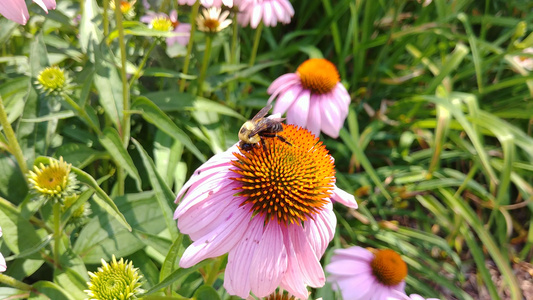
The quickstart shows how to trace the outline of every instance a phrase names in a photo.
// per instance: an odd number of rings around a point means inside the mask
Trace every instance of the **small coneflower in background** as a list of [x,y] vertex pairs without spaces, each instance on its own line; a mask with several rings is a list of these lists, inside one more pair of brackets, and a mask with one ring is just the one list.
[[229,15],[229,11],[223,11],[217,7],[210,7],[212,8],[203,9],[201,14],[198,15],[196,19],[197,25],[199,30],[203,32],[213,33],[218,32],[224,29],[229,26],[232,22],[232,20],[227,18]]
[[76,193],[76,189],[78,188],[78,182],[74,173],[71,173],[71,165],[65,162],[61,156],[59,160],[50,159],[50,164],[46,166],[41,163],[39,167],[34,166],[33,171],[30,170],[28,174],[28,180],[32,191],[38,196],[47,200],[61,201],[66,197]]
[[529,71],[533,71],[533,47],[523,49],[522,53],[526,54],[530,54],[527,56],[520,55],[516,55],[512,58],[517,64],[521,66],[525,69]]
[[[1,253],[0,254],[0,272],[2,272],[6,271],[7,268],[5,259]],[[0,238],[2,235],[2,230],[0,226]]]
[[89,272],[90,282],[87,283],[89,290],[85,290],[89,297],[89,300],[112,300],[119,299],[123,300],[136,299],[144,291],[140,288],[142,284],[141,281],[142,275],[138,274],[138,269],[133,267],[132,262],[124,261],[122,257],[117,263],[115,256],[113,254],[111,263],[109,265],[106,261],[102,259],[102,267],[99,267],[96,273]]
[[[29,19],[29,13],[26,4],[25,0],[0,0],[0,14],[12,21],[16,22],[20,24],[25,25]],[[33,2],[37,4],[47,13],[49,9],[56,9],[56,4],[55,0],[33,0]]]
[[405,282],[405,278],[407,275],[407,266],[398,253],[389,249],[370,251],[361,247],[356,246],[346,249],[336,249],[329,264],[325,268],[329,274],[328,281],[332,283],[333,288],[340,291],[344,300],[380,300],[404,294]]
[[139,19],[140,21],[148,24],[149,27],[159,31],[172,31],[180,35],[166,38],[166,42],[169,47],[175,43],[185,46],[188,44],[190,36],[191,25],[187,23],[182,23],[178,21],[178,16],[176,10],[172,10],[170,15],[163,13],[147,12],[147,14]]
[[308,59],[300,65],[295,73],[284,74],[278,78],[268,87],[268,93],[272,95],[269,100],[269,104],[275,98],[277,98],[273,112],[282,114],[286,112],[287,123],[294,124],[307,128],[314,134],[318,136],[321,131],[334,138],[337,138],[347,116],[350,100],[350,96],[345,88],[340,81],[340,77],[336,67],[329,61],[325,59]]
[[283,138],[265,137],[248,151],[243,150],[236,144],[224,152],[214,156],[196,170],[177,195],[176,201],[179,205],[174,214],[180,232],[189,235],[193,242],[185,251],[180,261],[180,267],[188,268],[207,258],[217,257],[228,253],[228,260],[225,272],[224,286],[229,294],[246,298],[252,293],[257,297],[267,297],[279,287],[297,298],[308,299],[307,286],[320,287],[324,285],[325,279],[320,260],[335,233],[336,219],[332,209],[332,200],[353,208],[357,207],[354,197],[335,186],[334,161],[323,144],[307,130],[297,126],[283,124],[283,131],[276,133]]
[[[136,2],[136,0],[130,0],[132,1],[125,0],[121,0],[120,3],[120,9],[125,18],[129,20],[133,19],[135,16],[135,11],[134,6]],[[115,0],[109,0],[109,5],[110,9],[114,11],[115,9]]]
[[[229,7],[233,7],[234,3],[234,0],[199,0],[201,5],[208,8],[213,6],[216,7],[221,8],[223,5]],[[195,4],[197,0],[177,0],[178,4],[181,5],[187,5],[191,6]]]
[[244,27],[249,25],[253,28],[256,28],[262,21],[265,26],[270,27],[276,26],[278,22],[285,24],[290,23],[291,19],[294,15],[294,9],[288,0],[241,0],[239,4],[238,3],[239,8],[238,21],[240,25]]
[[70,79],[64,70],[56,66],[52,66],[44,69],[38,74],[37,79],[35,83],[38,89],[45,93],[43,94],[57,96],[67,92],[70,88]]

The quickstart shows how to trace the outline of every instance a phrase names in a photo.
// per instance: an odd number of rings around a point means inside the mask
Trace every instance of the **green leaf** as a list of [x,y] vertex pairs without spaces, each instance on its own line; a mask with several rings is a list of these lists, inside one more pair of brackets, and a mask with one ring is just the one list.
[[111,128],[105,128],[102,134],[99,138],[100,142],[113,158],[116,162],[118,167],[124,168],[129,175],[135,180],[137,187],[138,191],[142,191],[142,184],[140,176],[130,156],[124,146],[118,133],[115,129]]
[[188,275],[197,271],[198,269],[212,262],[209,260],[205,260],[197,264],[192,267],[185,269],[178,269],[173,272],[167,277],[158,284],[154,286],[143,295],[143,296],[147,296],[152,294],[160,290],[165,288],[170,285],[175,281]]
[[135,101],[132,106],[132,110],[138,110],[142,111],[142,115],[144,119],[157,127],[164,132],[168,134],[174,138],[178,140],[194,154],[200,161],[205,162],[206,158],[194,144],[184,131],[183,131],[162,111],[153,103],[149,99],[145,97],[138,97]]
[[38,281],[32,285],[32,289],[29,299],[32,300],[49,300],[47,299],[54,300],[74,300],[76,299],[66,291],[59,286],[52,282],[48,281]]
[[75,143],[67,143],[60,146],[55,153],[55,157],[63,157],[64,160],[81,169],[84,168],[94,161],[104,159],[111,159],[108,153],[104,151],[97,151],[92,148],[87,146],[83,144]]
[[169,231],[171,235],[171,240],[178,238],[179,233],[177,229],[176,223],[173,217],[173,211],[168,203],[173,203],[175,196],[171,190],[164,181],[161,176],[157,171],[153,162],[144,149],[141,144],[134,139],[131,140],[135,145],[142,159],[149,178],[158,203],[162,212],[166,224]]
[[25,218],[11,205],[5,199],[0,199],[0,226],[3,232],[2,238],[12,252],[19,254],[28,251],[41,244],[42,240],[27,218]]
[[198,300],[212,300],[221,299],[216,290],[211,286],[206,285],[202,285],[201,287],[197,289],[194,295],[194,298]]
[[[13,157],[4,152],[0,152],[0,197],[4,197],[9,200],[14,204],[18,205],[26,196],[28,192],[28,186],[22,173]],[[13,188],[14,185],[18,188]]]
[[80,33],[79,38],[80,45],[83,52],[87,54],[94,49],[90,49],[91,46],[98,45],[103,38],[103,34],[100,27],[102,20],[102,15],[98,6],[95,0],[81,0],[84,1],[83,6],[83,14],[80,22],[79,29]]
[[60,258],[61,264],[64,268],[54,268],[54,282],[60,285],[63,289],[68,290],[70,294],[72,294],[75,299],[83,299],[87,298],[87,294],[83,291],[87,289],[87,283],[89,280],[88,272],[82,259],[76,255],[69,249]]
[[[111,218],[106,214],[95,209],[95,217],[83,227],[72,250],[79,255],[85,263],[100,263],[100,259],[109,260],[112,253],[117,257],[121,257],[126,256],[145,247],[145,244],[141,241],[132,233],[127,230],[115,219]],[[114,199],[119,209],[123,212],[124,216],[131,226],[137,230],[153,234],[159,234],[165,227],[165,225],[161,211],[153,192],[141,192],[143,193],[129,194]]]

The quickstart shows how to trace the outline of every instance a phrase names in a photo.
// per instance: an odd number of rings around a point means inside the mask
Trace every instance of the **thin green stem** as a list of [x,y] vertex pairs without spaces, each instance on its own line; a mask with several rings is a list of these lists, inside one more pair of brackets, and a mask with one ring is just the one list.
[[130,132],[130,116],[129,112],[130,108],[129,93],[129,86],[127,81],[126,68],[126,58],[125,39],[124,30],[122,22],[122,13],[120,9],[120,0],[115,0],[115,13],[117,30],[119,35],[119,43],[121,60],[121,64],[120,68],[122,84],[123,94],[123,119],[121,123],[121,128],[119,128],[124,146],[127,146],[129,142]]
[[[195,4],[193,5],[190,17],[191,28],[189,41],[187,47],[187,54],[186,54],[183,68],[182,72],[185,76],[188,73],[193,46],[194,41],[194,37],[196,30],[196,20],[198,13],[200,5],[200,2],[197,0]],[[187,80],[183,79],[180,82],[180,87],[178,91],[183,92],[185,88],[186,81]]]
[[258,49],[259,44],[261,37],[263,26],[264,26],[262,21],[261,21],[256,29],[252,51],[249,63],[249,66],[253,66],[255,63],[255,61]]
[[[121,74],[123,98],[123,118],[121,122],[121,128],[118,129],[121,134],[122,140],[124,147],[128,146],[130,135],[130,114],[129,87],[126,75],[126,58],[125,41],[124,30],[122,22],[122,14],[120,8],[120,0],[115,0],[115,13],[117,30],[119,34],[119,42],[121,58],[121,65],[120,70]],[[118,195],[123,195],[124,193],[125,177],[124,170],[119,166],[117,166]]]
[[31,285],[24,283],[15,279],[14,278],[4,274],[0,273],[0,283],[11,286],[20,290],[29,291],[33,290],[32,289]]
[[201,69],[199,77],[197,83],[198,84],[197,95],[200,96],[202,95],[203,85],[204,79],[205,81],[207,67],[209,63],[210,54],[211,50],[213,36],[210,34],[206,34],[206,41],[203,60]]
[[66,102],[76,110],[76,111],[79,115],[96,133],[101,134],[101,132],[99,128],[98,127],[89,116],[86,111],[79,106],[71,97],[64,93],[63,97]]
[[2,98],[0,95],[0,124],[2,127],[8,142],[9,148],[10,153],[13,154],[25,179],[27,180],[26,175],[28,171],[26,161],[24,158],[23,153],[18,142],[15,134],[8,120],[8,117],[4,107]]
[[[238,27],[237,16],[238,10],[234,8],[233,12],[232,29],[232,40],[230,54],[230,64],[232,65],[236,64],[236,57],[238,41]],[[237,85],[235,81],[231,81],[228,85],[226,92],[226,100],[228,104],[231,108],[235,108],[234,98],[231,93],[236,89],[236,85]]]
[[56,200],[53,206],[54,238],[54,247],[53,251],[54,259],[54,265],[59,266],[59,254],[60,250],[61,234],[61,205],[60,201]]
[[131,87],[134,82],[140,77],[141,72],[145,65],[151,53],[155,47],[157,43],[157,39],[153,39],[153,41],[146,53],[145,53],[143,58],[137,69],[131,78],[129,82],[129,86]]

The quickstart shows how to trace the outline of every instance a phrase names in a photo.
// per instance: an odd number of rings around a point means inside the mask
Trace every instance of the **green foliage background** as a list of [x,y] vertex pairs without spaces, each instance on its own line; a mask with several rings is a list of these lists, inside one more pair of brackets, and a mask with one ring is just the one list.
[[[51,204],[33,201],[6,135],[0,135],[0,225],[3,230],[0,251],[8,261],[7,275],[30,284],[39,294],[1,284],[0,298],[23,294],[32,299],[84,299],[88,274],[113,255],[130,259],[145,277],[144,289],[156,300],[166,295],[181,299],[195,296],[199,299],[231,299],[222,287],[224,258],[213,259],[187,270],[177,268],[177,261],[190,241],[179,234],[172,218],[175,194],[199,164],[237,142],[237,132],[241,124],[267,103],[266,87],[281,74],[292,72],[308,57],[325,57],[335,64],[352,98],[348,117],[338,139],[320,136],[336,161],[337,185],[356,196],[360,209],[351,212],[336,204],[338,231],[322,262],[327,264],[333,248],[355,245],[395,249],[408,264],[407,292],[447,299],[519,299],[526,295],[520,266],[531,269],[533,234],[531,223],[533,191],[533,101],[533,75],[513,59],[533,44],[533,5],[528,1],[503,1],[435,0],[427,6],[411,0],[372,1],[356,0],[292,0],[295,11],[291,24],[263,29],[259,40],[255,29],[238,28],[236,51],[232,51],[232,27],[215,36],[203,96],[195,96],[205,43],[205,35],[196,33],[189,74],[181,74],[186,48],[168,47],[157,37],[166,36],[135,20],[145,13],[141,3],[136,3],[137,18],[117,22],[112,11],[103,9],[108,3],[92,0],[57,0],[58,7],[47,15],[31,4],[32,19],[25,27],[0,18],[0,93],[8,116],[29,167],[61,156],[72,165],[83,188],[74,208],[89,200],[92,212],[83,225],[68,225],[73,209],[61,216],[60,268],[53,269],[52,249],[54,235]],[[41,69],[55,64],[67,71],[72,81],[71,101],[42,94],[34,83]],[[189,22],[190,7],[177,6],[173,1],[154,2],[157,11],[177,8],[182,22]],[[338,298],[328,285],[313,292],[312,297]],[[255,40],[259,42],[256,59],[250,64]]]

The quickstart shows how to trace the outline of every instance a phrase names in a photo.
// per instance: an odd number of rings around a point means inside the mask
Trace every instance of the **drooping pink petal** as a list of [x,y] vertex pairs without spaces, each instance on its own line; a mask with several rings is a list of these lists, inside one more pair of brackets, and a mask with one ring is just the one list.
[[47,13],[48,13],[48,9],[54,9],[56,8],[56,4],[55,0],[33,0],[33,2],[37,4]]
[[2,0],[0,3],[0,14],[6,18],[17,23],[24,25],[26,24],[29,18],[29,14],[24,0]]
[[337,259],[355,259],[362,260],[366,261],[370,263],[373,260],[374,256],[371,252],[361,247],[356,246],[345,249],[338,249],[334,250],[335,255],[330,259],[333,261]]
[[230,251],[241,239],[247,228],[251,215],[248,206],[240,206],[229,219],[207,235],[198,239],[187,248],[181,258],[179,265],[183,268],[187,268],[192,266],[205,259],[220,256]]
[[322,107],[322,112],[321,116],[322,126],[322,131],[326,134],[334,138],[338,137],[340,129],[344,121],[341,117],[339,112],[335,105],[332,105],[331,101],[328,96],[328,98],[324,97],[322,103],[321,101]]
[[342,276],[353,276],[357,275],[361,273],[368,273],[372,272],[370,265],[366,262],[354,260],[349,260],[343,259],[345,260],[339,260],[332,262],[326,266],[326,272],[334,274],[339,277]]
[[319,136],[322,122],[321,121],[321,107],[320,102],[322,101],[321,96],[322,95],[316,95],[312,94],[310,98],[309,111],[309,113],[307,123],[307,129],[312,132],[315,136]]
[[242,298],[246,298],[250,293],[251,288],[250,281],[250,269],[252,265],[252,260],[256,251],[256,249],[263,234],[264,222],[259,218],[253,218],[250,222],[249,227],[242,239],[236,246],[236,247],[229,252],[228,261],[225,272],[224,281],[224,286],[229,294],[236,295]]
[[319,214],[313,219],[311,219],[305,222],[304,228],[307,238],[317,257],[321,257],[324,253],[328,245],[333,238],[337,219],[332,209],[332,204],[328,203],[325,207],[320,214]]
[[296,101],[297,97],[302,91],[302,87],[299,85],[294,85],[281,94],[280,95],[276,101],[276,102],[273,109],[273,113],[278,113],[282,114],[286,112],[292,104]]
[[357,203],[353,195],[348,193],[345,191],[339,188],[335,185],[333,191],[333,195],[332,193],[331,199],[344,205],[351,208],[357,209],[358,207]]
[[254,294],[259,297],[265,297],[272,293],[279,284],[284,274],[287,267],[287,255],[283,239],[283,234],[279,225],[277,222],[271,221],[266,226],[262,237],[257,248],[251,264],[258,270],[252,273],[250,279],[251,289]]
[[355,276],[345,277],[338,277],[338,279],[331,285],[335,288],[342,291],[343,299],[349,300],[350,299],[354,300],[357,299],[370,299],[370,294],[376,292],[377,288],[376,289],[377,284],[375,279],[367,273],[368,274],[360,274]]
[[263,22],[264,22],[266,26],[273,26],[277,23],[273,22],[272,21],[272,17],[273,15],[272,8],[269,1],[265,1],[263,7]]
[[306,128],[308,118],[310,101],[310,90],[302,90],[302,91],[296,98],[296,99],[289,108],[287,114],[287,124],[293,124]]
[[259,24],[261,22],[262,14],[262,7],[259,5],[255,6],[254,6],[252,11],[251,14],[250,26],[255,29]]

